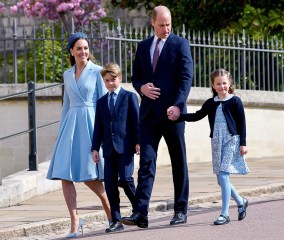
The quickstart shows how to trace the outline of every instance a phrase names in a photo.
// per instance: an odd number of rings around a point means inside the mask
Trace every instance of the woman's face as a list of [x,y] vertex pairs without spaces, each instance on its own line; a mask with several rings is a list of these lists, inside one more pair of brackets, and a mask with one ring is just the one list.
[[76,41],[73,47],[73,48],[70,49],[71,54],[73,54],[76,63],[85,62],[87,62],[89,58],[89,46],[88,42],[84,39],[80,39]]

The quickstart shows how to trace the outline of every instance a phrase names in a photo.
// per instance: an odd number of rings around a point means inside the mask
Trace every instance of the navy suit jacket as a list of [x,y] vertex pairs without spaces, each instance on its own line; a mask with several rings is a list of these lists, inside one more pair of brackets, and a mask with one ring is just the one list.
[[[167,39],[157,62],[155,73],[153,72],[151,63],[150,48],[154,38],[153,36],[141,42],[138,46],[133,68],[133,74],[131,78],[132,83],[137,92],[140,94],[142,99],[140,107],[140,119],[142,120],[151,112],[158,119],[168,119],[166,111],[169,106],[178,106],[181,112],[186,113],[186,101],[191,88],[193,71],[193,64],[188,40],[175,35],[172,32]],[[149,82],[152,82],[157,87],[161,89],[159,98],[155,100],[152,100],[142,95],[140,91],[141,86]]]
[[139,107],[138,100],[137,96],[133,93],[122,88],[121,88],[117,97],[114,110],[113,115],[111,116],[108,105],[108,93],[102,97],[97,101],[94,129],[92,145],[92,150],[97,150],[98,152],[100,147],[102,143],[103,155],[105,157],[110,156],[114,148],[119,154],[124,154],[131,155],[135,153],[135,145],[139,143],[138,122],[138,117]]

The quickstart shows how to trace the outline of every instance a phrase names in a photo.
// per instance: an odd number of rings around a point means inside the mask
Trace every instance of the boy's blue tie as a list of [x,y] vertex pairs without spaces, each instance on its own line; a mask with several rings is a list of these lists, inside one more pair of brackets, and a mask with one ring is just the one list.
[[109,104],[109,108],[111,115],[113,114],[114,106],[114,99],[115,93],[113,92],[111,92],[110,97]]

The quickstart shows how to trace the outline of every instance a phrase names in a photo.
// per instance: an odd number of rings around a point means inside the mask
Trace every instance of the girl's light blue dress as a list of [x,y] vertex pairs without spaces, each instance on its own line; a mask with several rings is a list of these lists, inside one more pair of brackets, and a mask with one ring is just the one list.
[[75,79],[75,66],[64,72],[64,100],[62,110],[59,130],[49,169],[47,175],[47,179],[63,179],[76,182],[82,182],[97,179],[103,180],[104,176],[104,160],[101,154],[100,159],[102,160],[97,165],[93,162],[91,149],[94,126],[95,112],[97,99],[104,95],[107,91],[100,74],[100,67],[89,61],[78,80]]
[[211,140],[212,154],[212,158],[213,172],[218,175],[220,170],[231,174],[246,174],[250,171],[244,157],[240,153],[240,135],[231,136],[228,129],[226,120],[222,110],[222,102],[230,99],[234,95],[230,95],[229,97],[221,101],[216,96],[213,101],[220,101],[220,104],[217,109],[216,114],[214,126],[213,138]]

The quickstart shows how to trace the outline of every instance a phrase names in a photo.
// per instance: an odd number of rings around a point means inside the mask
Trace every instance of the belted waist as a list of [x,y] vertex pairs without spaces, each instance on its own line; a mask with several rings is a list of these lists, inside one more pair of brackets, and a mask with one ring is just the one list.
[[75,107],[94,107],[96,103],[94,102],[78,102],[70,104],[70,108]]

